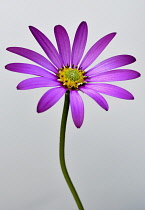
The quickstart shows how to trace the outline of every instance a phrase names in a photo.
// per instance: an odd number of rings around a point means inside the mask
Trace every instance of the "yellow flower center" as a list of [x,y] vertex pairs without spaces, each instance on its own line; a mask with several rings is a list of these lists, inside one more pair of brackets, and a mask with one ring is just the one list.
[[70,90],[71,89],[78,89],[78,86],[83,84],[86,83],[84,79],[87,77],[85,76],[84,75],[85,72],[82,70],[80,70],[76,68],[75,69],[67,67],[65,67],[60,69],[58,75],[57,73],[58,79],[59,81],[63,83],[63,87],[64,86]]

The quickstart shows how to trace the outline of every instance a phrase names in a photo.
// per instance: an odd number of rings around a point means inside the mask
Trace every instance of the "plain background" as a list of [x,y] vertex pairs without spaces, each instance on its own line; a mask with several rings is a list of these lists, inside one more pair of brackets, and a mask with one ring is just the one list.
[[0,109],[1,128],[0,135],[0,210],[77,210],[76,205],[66,184],[60,169],[58,152],[59,148],[59,129],[63,103],[63,98],[56,105],[46,112],[41,114],[36,113],[37,102],[47,88],[24,91],[16,91],[16,85],[22,80],[32,76],[10,72],[3,67],[10,62],[22,62],[31,63],[26,59],[6,51],[6,47],[15,46],[25,47],[36,51],[44,55],[44,53],[31,34],[28,28],[29,25],[35,26],[48,36],[53,43],[55,42],[53,31],[53,27],[58,24],[63,25],[67,30],[72,42],[76,29],[81,21],[87,21],[89,28],[89,35],[86,50],[104,35],[113,32],[117,32],[117,35],[105,50],[99,57],[95,63],[118,54],[129,54],[134,55],[138,60],[127,68],[136,70],[143,74],[141,78],[135,80],[113,83],[119,86],[123,87],[132,92],[135,97],[135,101],[128,101],[106,96],[110,108],[108,112],[104,111],[91,99],[83,94],[83,98],[85,103],[85,118],[84,123],[81,129],[75,128],[71,118],[71,114],[69,114],[66,141],[66,159],[69,172],[86,210],[145,210],[145,72],[145,7],[144,0],[87,0],[61,0],[43,0],[39,1],[29,0],[1,0],[0,5]]

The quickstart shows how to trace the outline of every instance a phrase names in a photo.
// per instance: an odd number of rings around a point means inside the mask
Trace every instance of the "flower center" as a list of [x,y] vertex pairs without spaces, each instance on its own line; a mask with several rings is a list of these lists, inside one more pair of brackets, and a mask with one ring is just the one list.
[[58,74],[57,75],[59,79],[58,80],[64,84],[62,85],[66,87],[70,90],[71,89],[78,89],[78,86],[83,84],[86,83],[84,79],[87,77],[85,76],[84,75],[85,72],[82,70],[80,70],[76,68],[75,69],[67,67],[65,67],[60,69]]

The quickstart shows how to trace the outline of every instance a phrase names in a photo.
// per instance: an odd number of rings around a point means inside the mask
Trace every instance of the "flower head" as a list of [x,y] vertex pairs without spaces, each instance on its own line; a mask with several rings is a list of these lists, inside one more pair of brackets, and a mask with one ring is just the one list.
[[116,33],[111,33],[103,37],[92,46],[86,54],[82,60],[82,58],[86,45],[88,33],[87,22],[82,22],[78,27],[74,39],[73,44],[71,49],[69,37],[64,27],[60,25],[55,26],[54,31],[58,49],[58,51],[48,38],[40,31],[34,27],[30,26],[29,29],[46,54],[49,60],[36,52],[25,48],[17,47],[9,47],[7,50],[24,57],[36,63],[37,65],[22,63],[13,63],[6,65],[6,69],[16,72],[35,75],[38,76],[24,80],[18,84],[17,89],[23,90],[44,87],[53,87],[44,94],[39,101],[37,106],[37,110],[39,113],[45,111],[51,107],[68,91],[70,92],[70,103],[73,121],[78,129],[82,125],[84,117],[84,103],[79,93],[82,92],[86,94],[96,101],[103,109],[108,110],[108,104],[104,97],[100,93],[123,99],[131,100],[134,99],[133,94],[122,88],[114,85],[103,83],[106,82],[119,81],[135,79],[141,75],[136,71],[128,69],[117,69],[120,67],[133,63],[136,59],[130,55],[118,55],[107,59],[88,69],[88,67],[92,64],[111,41],[115,37]]

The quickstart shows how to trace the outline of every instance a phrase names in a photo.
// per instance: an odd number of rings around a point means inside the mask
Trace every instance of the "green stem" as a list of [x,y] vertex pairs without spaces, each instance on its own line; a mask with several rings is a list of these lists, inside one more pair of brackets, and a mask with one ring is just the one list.
[[60,137],[60,146],[59,150],[60,162],[61,168],[65,179],[75,200],[79,210],[84,210],[83,206],[76,191],[70,178],[66,167],[65,158],[65,135],[67,119],[69,108],[69,92],[67,92],[66,91],[64,104],[62,118],[61,122]]

